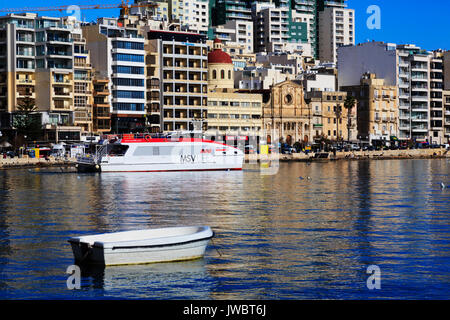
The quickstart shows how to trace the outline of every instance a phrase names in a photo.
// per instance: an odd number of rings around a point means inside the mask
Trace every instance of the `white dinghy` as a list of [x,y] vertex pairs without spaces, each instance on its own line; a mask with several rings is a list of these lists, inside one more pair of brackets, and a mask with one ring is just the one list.
[[87,263],[102,264],[106,266],[114,265],[139,264],[188,260],[200,258],[204,255],[208,242],[214,235],[213,231],[207,226],[192,226],[188,227],[176,227],[119,232],[76,237],[71,238],[68,240],[71,245],[77,263]]

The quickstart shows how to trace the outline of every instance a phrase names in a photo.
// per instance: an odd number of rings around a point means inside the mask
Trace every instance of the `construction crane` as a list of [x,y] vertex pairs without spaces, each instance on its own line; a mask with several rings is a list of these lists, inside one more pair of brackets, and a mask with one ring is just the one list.
[[[95,9],[114,9],[118,8],[122,9],[123,15],[128,15],[130,8],[139,7],[155,7],[158,5],[153,2],[146,2],[131,4],[129,4],[129,0],[122,0],[121,4],[103,4],[81,5],[76,5],[76,7],[82,10]],[[0,8],[0,12],[13,13],[33,12],[44,11],[59,11],[61,12],[69,9],[73,9],[75,5],[67,5],[63,6],[39,7],[32,7],[10,8]]]

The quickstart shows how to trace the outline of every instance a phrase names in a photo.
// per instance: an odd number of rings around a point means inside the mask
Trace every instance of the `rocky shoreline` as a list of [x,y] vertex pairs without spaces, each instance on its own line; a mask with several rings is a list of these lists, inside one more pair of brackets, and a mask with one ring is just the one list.
[[0,170],[9,169],[32,168],[49,167],[53,167],[58,166],[56,167],[75,166],[75,158],[57,158],[51,157],[47,160],[43,158],[25,158],[27,157],[21,158],[16,157],[12,158],[0,159]]

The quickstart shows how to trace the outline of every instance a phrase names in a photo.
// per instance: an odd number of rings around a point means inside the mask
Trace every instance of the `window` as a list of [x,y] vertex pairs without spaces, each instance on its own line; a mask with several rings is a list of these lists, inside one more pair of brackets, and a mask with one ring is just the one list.
[[142,103],[113,103],[113,110],[118,111],[144,111],[144,104]]
[[225,71],[223,70],[221,70],[221,79],[225,79]]
[[144,80],[142,79],[138,79],[120,78],[113,78],[113,83],[114,85],[127,86],[131,86],[144,87]]
[[115,98],[119,98],[138,99],[144,99],[144,92],[142,91],[130,91],[114,90],[113,93],[113,97]]
[[217,71],[215,70],[213,70],[213,79],[217,79]]
[[144,50],[144,45],[143,43],[133,42],[117,41],[113,41],[112,44],[113,48],[127,49],[136,50]]
[[231,70],[229,70],[228,73],[228,79],[231,79]]
[[144,55],[125,54],[119,53],[115,53],[117,54],[113,54],[113,61],[118,61],[135,62],[144,62]]
[[113,66],[113,72],[115,73],[134,74],[144,74],[144,67],[123,66],[122,66]]

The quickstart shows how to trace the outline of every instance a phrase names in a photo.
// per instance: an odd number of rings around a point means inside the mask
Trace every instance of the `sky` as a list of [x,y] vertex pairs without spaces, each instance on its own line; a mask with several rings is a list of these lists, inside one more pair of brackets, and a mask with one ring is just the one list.
[[[427,50],[444,49],[450,50],[450,29],[447,24],[450,11],[450,0],[347,0],[348,8],[355,9],[356,23],[356,43],[360,43],[374,40],[400,44],[415,44]],[[60,0],[56,1],[42,0],[18,0],[12,1],[0,0],[0,7],[5,8],[34,7],[40,7],[70,5],[109,4],[120,3],[122,0]],[[118,16],[120,9],[94,10],[82,10],[80,15],[82,19],[88,22],[93,21],[102,16],[109,17]],[[367,22],[376,22],[373,15],[373,11],[367,13],[368,8],[374,5],[379,7],[379,28],[370,29]],[[40,15],[55,16],[65,16],[72,13],[53,11],[39,13]]]

